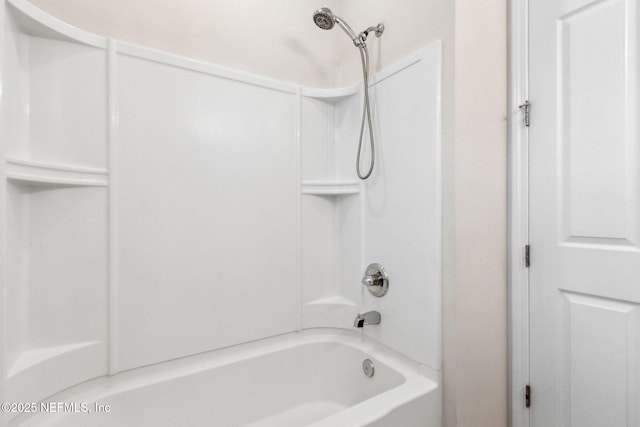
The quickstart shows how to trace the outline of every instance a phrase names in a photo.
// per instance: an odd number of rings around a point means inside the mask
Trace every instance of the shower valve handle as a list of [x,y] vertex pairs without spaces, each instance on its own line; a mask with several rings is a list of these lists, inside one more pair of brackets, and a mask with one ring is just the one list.
[[377,273],[377,274],[370,276],[366,276],[362,279],[361,283],[366,286],[368,287],[377,286],[381,286],[383,278],[382,278],[381,274]]
[[361,282],[369,291],[373,295],[377,297],[381,297],[387,293],[389,284],[389,280],[385,270],[381,265],[375,263],[369,265],[366,270]]

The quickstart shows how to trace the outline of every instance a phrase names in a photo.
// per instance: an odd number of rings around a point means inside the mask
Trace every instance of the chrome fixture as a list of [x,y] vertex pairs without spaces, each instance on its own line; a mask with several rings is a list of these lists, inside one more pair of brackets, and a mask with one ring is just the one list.
[[354,321],[354,327],[361,328],[365,325],[376,325],[381,323],[381,314],[376,311],[370,311],[365,313],[361,313],[357,315]]
[[[324,30],[330,30],[337,24],[351,39],[355,46],[359,48],[362,66],[364,85],[364,103],[360,131],[359,141],[356,164],[356,171],[359,178],[365,180],[370,177],[374,167],[375,161],[375,147],[369,97],[369,55],[366,43],[368,36],[373,31],[378,39],[383,33],[385,28],[382,22],[375,26],[371,26],[357,35],[346,22],[336,15],[327,7],[323,7],[314,11],[313,18],[314,23],[320,28]],[[360,162],[364,132],[365,118],[367,119],[371,151],[371,158],[369,168],[367,172],[363,174],[360,169]]]
[[375,367],[373,362],[369,359],[365,359],[362,364],[362,368],[364,373],[367,377],[371,377],[374,375],[375,371]]
[[373,295],[377,297],[382,297],[388,292],[389,282],[388,276],[384,268],[380,264],[372,263],[367,268],[361,282],[369,291]]
[[366,47],[366,43],[369,33],[374,32],[377,37],[380,37],[384,31],[384,26],[381,22],[376,26],[371,26],[359,34],[357,36],[352,28],[343,20],[332,12],[328,7],[323,7],[316,10],[313,15],[313,21],[320,29],[327,30],[333,29],[336,23],[351,39],[356,47]]

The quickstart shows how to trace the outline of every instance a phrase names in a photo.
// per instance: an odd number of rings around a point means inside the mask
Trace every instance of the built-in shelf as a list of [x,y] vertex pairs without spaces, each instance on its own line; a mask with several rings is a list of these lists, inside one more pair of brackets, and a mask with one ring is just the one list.
[[106,349],[105,343],[101,341],[87,341],[34,349],[23,352],[7,371],[6,384],[7,395],[11,401],[22,402],[39,401],[59,391],[89,379],[104,375],[104,356]]
[[360,192],[360,183],[356,181],[331,182],[327,181],[303,181],[301,187],[302,194],[325,196],[333,196],[357,194]]
[[341,296],[333,296],[315,300],[308,302],[303,305],[303,328],[324,327],[351,328],[355,317],[360,310],[360,306],[352,301]]
[[9,158],[7,161],[7,180],[33,184],[48,185],[79,186],[108,186],[108,178],[107,171],[103,169],[72,166],[38,162]]
[[63,345],[42,348],[24,352],[9,368],[6,375],[10,378],[15,376],[37,365],[65,354],[74,352],[90,346],[99,345],[100,341],[92,341],[88,342],[85,342]]
[[353,85],[348,87],[324,89],[320,88],[301,88],[301,95],[306,97],[320,100],[328,103],[335,104],[348,98],[358,93],[359,85]]
[[353,302],[341,296],[333,296],[311,301],[304,305],[333,305],[353,307],[357,308],[359,306]]
[[68,24],[48,14],[31,3],[26,0],[8,0],[8,4],[11,5],[16,20],[22,32],[33,36],[59,40],[84,44],[90,46],[101,48],[107,48],[107,39],[90,33]]

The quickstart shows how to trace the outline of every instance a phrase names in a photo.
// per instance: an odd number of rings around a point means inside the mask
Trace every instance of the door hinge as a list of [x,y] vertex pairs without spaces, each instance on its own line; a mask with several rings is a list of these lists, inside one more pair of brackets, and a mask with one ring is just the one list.
[[530,108],[531,104],[529,100],[526,100],[523,104],[518,107],[520,109],[524,112],[524,125],[527,127],[531,126],[530,125]]
[[530,267],[531,260],[530,253],[530,245],[526,245],[525,248],[524,255],[525,267],[528,268]]
[[530,408],[531,404],[531,389],[530,385],[526,385],[525,388],[525,406],[526,408]]

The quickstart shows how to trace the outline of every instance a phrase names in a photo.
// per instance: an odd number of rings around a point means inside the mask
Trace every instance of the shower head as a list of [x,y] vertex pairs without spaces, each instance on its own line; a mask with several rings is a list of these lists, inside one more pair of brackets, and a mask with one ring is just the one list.
[[[357,35],[355,33],[347,23],[337,16],[327,7],[322,7],[313,12],[313,21],[320,29],[327,30],[331,30],[337,24],[350,37],[354,44],[359,49],[362,66],[364,85],[364,108],[361,125],[356,164],[356,169],[358,177],[363,180],[367,179],[372,173],[375,161],[375,153],[373,129],[371,119],[368,78],[369,70],[369,55],[366,43],[367,38],[370,32],[374,32],[378,38],[384,33],[384,26],[381,22],[376,26],[371,26]],[[370,162],[370,166],[367,173],[362,174],[360,170],[360,162],[365,122],[365,116],[368,122],[369,135],[371,151]]]
[[321,7],[314,12],[313,16],[313,20],[316,25],[321,29],[326,30],[330,30],[335,27],[336,22],[341,29],[350,37],[356,46],[360,43],[358,38],[355,33],[347,23],[337,16],[327,7]]
[[336,21],[336,17],[335,16],[330,9],[326,7],[323,7],[318,9],[314,12],[313,17],[314,22],[319,28],[324,30],[328,30],[332,29],[335,25]]

